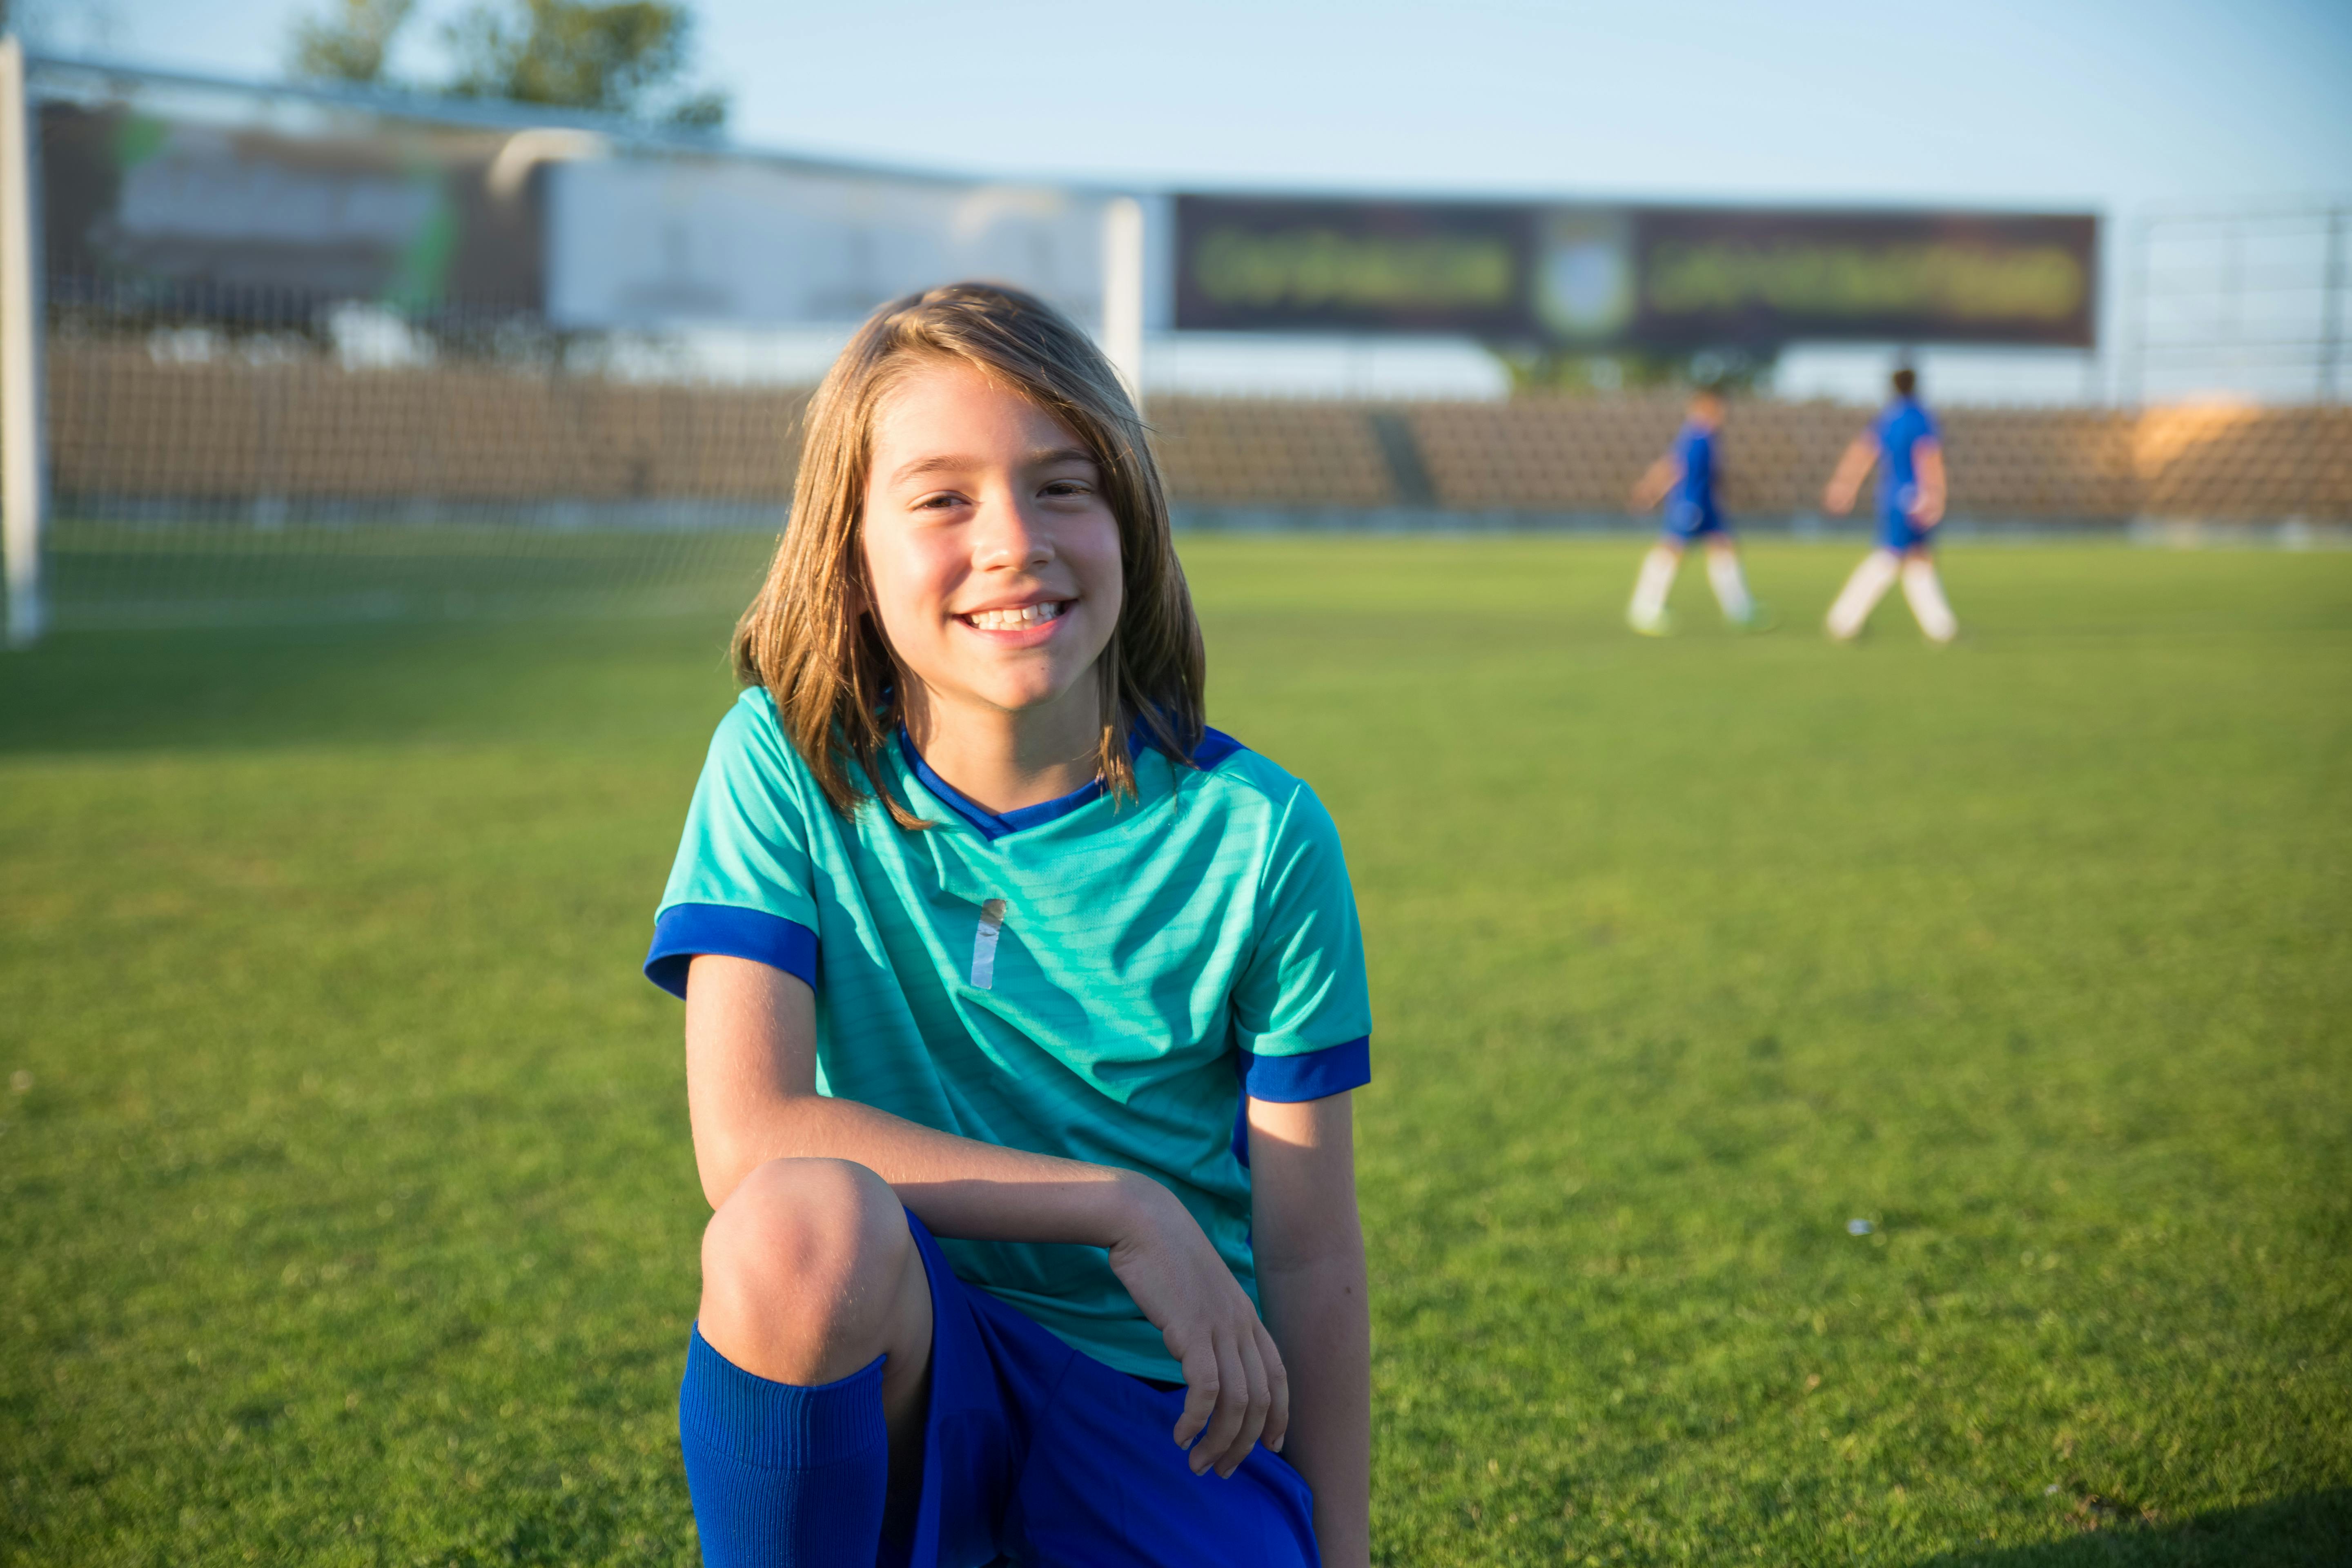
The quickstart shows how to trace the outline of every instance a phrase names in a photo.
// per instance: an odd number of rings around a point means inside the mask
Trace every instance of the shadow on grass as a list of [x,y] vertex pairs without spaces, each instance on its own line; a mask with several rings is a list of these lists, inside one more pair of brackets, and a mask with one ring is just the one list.
[[2272,1565],[2282,1568],[2337,1568],[2352,1562],[2352,1489],[2332,1489],[2239,1509],[2209,1512],[2180,1522],[2119,1521],[2097,1499],[2084,1499],[2074,1510],[2084,1530],[2072,1539],[2023,1547],[1959,1551],[1924,1560],[1915,1568],[2209,1568]]
[[635,728],[682,702],[705,733],[733,691],[725,669],[727,622],[719,616],[520,622],[61,633],[0,658],[0,755],[116,753],[157,750],[250,750],[317,744],[575,738],[615,727]]

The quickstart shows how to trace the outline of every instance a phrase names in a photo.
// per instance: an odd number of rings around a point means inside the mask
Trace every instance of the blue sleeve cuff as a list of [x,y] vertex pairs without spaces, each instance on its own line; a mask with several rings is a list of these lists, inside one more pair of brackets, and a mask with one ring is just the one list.
[[648,980],[683,1000],[691,960],[697,955],[716,954],[742,958],[769,964],[816,987],[818,942],[815,933],[800,923],[760,910],[727,905],[688,903],[669,906],[657,915],[655,935],[644,966]]
[[1370,1081],[1369,1036],[1297,1055],[1260,1055],[1241,1051],[1240,1067],[1244,1095],[1249,1098],[1279,1102],[1297,1102],[1321,1099],[1360,1087]]

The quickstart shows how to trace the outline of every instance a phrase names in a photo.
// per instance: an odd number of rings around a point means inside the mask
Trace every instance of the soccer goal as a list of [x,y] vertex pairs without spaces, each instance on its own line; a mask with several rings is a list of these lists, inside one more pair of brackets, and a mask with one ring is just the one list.
[[653,613],[738,606],[748,599],[788,510],[805,397],[858,320],[883,300],[960,277],[986,276],[1029,287],[1138,354],[1141,254],[1135,203],[1114,193],[1009,185],[754,154],[692,135],[514,106],[421,100],[372,91],[260,86],[23,55],[11,41],[0,61],[0,375],[11,640],[60,628],[521,614],[559,609]]

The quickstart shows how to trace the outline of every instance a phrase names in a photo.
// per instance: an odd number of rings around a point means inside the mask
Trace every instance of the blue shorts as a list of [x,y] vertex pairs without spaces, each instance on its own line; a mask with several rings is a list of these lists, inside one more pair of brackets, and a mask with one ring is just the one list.
[[1928,547],[1932,530],[1917,527],[1906,509],[1889,505],[1881,509],[1878,542],[1882,548],[1899,552]]
[[1003,1557],[1040,1568],[1220,1564],[1241,1568],[1319,1568],[1309,1489],[1288,1463],[1261,1447],[1254,1448],[1231,1479],[1194,1475],[1171,1436],[1186,1399],[1182,1389],[1165,1391],[1079,1352],[1017,1310],[956,1279],[925,1226],[909,1213],[908,1225],[928,1272],[934,1314],[929,1405],[926,1421],[921,1496],[909,1561],[912,1568],[977,1568]]
[[1727,534],[1728,530],[1720,511],[1715,507],[1675,498],[1668,502],[1664,515],[1664,533],[1668,539],[1685,543],[1709,535]]

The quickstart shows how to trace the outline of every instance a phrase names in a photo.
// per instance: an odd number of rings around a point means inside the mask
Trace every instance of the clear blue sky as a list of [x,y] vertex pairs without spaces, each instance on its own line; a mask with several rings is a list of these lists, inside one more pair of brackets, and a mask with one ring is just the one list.
[[[1160,184],[2095,205],[2119,216],[2147,200],[2346,193],[2352,185],[2352,4],[2343,0],[2097,0],[1920,5],[1636,0],[1611,6],[1475,0],[1212,0],[1152,5],[1064,0],[859,0],[856,5],[704,0],[698,74],[734,94],[736,136],[757,144],[1003,173],[1058,174]],[[238,76],[276,75],[292,16],[326,0],[18,0],[56,45]],[[398,64],[424,75],[437,65],[435,34],[463,0],[424,0]]]

